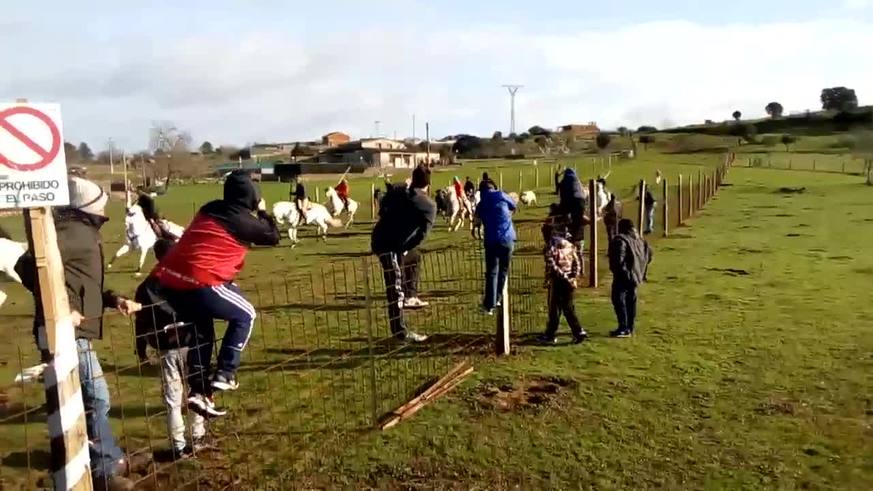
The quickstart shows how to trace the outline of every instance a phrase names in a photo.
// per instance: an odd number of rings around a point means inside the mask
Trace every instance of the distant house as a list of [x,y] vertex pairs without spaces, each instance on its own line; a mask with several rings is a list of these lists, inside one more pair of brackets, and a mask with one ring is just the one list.
[[586,124],[569,124],[559,127],[559,132],[566,136],[572,137],[575,140],[586,139],[595,139],[600,134],[600,130],[595,122],[590,122]]
[[438,162],[440,158],[439,152],[432,149],[430,153],[415,147],[409,147],[401,141],[382,138],[374,138],[349,142],[323,151],[310,161],[322,163],[331,163],[364,164],[369,167],[381,167],[412,168],[419,164],[429,162]]
[[332,132],[327,134],[322,137],[322,144],[329,148],[336,147],[350,142],[350,138],[347,134],[340,132]]

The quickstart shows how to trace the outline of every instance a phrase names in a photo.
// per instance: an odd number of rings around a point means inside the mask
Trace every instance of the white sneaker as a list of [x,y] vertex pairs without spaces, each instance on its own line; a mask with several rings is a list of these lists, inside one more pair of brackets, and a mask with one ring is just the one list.
[[223,416],[226,414],[226,410],[217,408],[212,398],[201,394],[193,394],[188,397],[188,408],[194,412],[206,418],[211,418]]
[[405,299],[402,306],[405,308],[412,309],[423,308],[429,306],[429,302],[424,301],[416,297],[410,297],[412,298]]
[[484,306],[479,308],[481,313],[489,316],[493,316],[494,314],[494,310],[492,309],[486,309]]
[[428,336],[410,331],[407,331],[405,338],[406,341],[416,343],[420,343],[425,342],[428,338]]

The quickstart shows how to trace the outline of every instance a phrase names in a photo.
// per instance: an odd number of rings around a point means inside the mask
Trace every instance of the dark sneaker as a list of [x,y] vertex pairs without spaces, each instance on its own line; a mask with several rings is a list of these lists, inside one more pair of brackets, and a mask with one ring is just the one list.
[[217,373],[213,376],[211,384],[212,388],[221,391],[229,391],[238,390],[239,384],[235,376],[231,375],[227,375],[222,373]]
[[573,336],[573,344],[580,344],[587,340],[589,337],[587,333],[583,331],[582,333]]
[[486,307],[482,306],[480,308],[480,312],[485,315],[492,316],[494,315],[494,309],[487,309]]
[[206,418],[213,418],[223,416],[226,414],[226,410],[217,408],[211,396],[207,396],[200,394],[191,394],[188,399],[188,408],[192,411]]
[[615,330],[610,332],[610,336],[616,338],[627,338],[632,336],[632,331],[625,329],[617,329]]
[[555,336],[550,335],[546,334],[544,334],[537,337],[537,341],[541,344],[546,345],[552,345],[556,344],[557,340]]

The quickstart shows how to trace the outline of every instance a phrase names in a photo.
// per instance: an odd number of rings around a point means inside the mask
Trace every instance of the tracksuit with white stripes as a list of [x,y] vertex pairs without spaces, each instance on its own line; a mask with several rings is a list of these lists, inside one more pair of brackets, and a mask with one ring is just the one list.
[[239,367],[241,354],[251,336],[256,312],[233,281],[242,268],[249,245],[276,245],[279,241],[279,234],[274,220],[265,212],[257,209],[260,198],[259,191],[246,173],[235,171],[227,177],[224,188],[224,198],[207,204],[202,207],[179,241],[158,264],[153,273],[159,280],[166,298],[182,319],[195,323],[194,343],[189,352],[189,385],[192,393],[210,395],[211,355],[215,338],[214,319],[226,320],[228,324],[219,350],[216,371],[231,378]]

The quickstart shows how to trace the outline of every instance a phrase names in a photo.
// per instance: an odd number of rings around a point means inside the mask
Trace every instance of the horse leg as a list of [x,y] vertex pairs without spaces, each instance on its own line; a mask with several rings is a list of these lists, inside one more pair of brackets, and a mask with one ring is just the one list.
[[115,260],[116,260],[124,255],[129,252],[130,248],[129,244],[123,244],[116,253],[107,266],[107,269],[111,269]]
[[138,268],[135,274],[136,277],[141,276],[141,271],[149,250],[150,249],[146,247],[142,247],[140,251],[140,256]]

